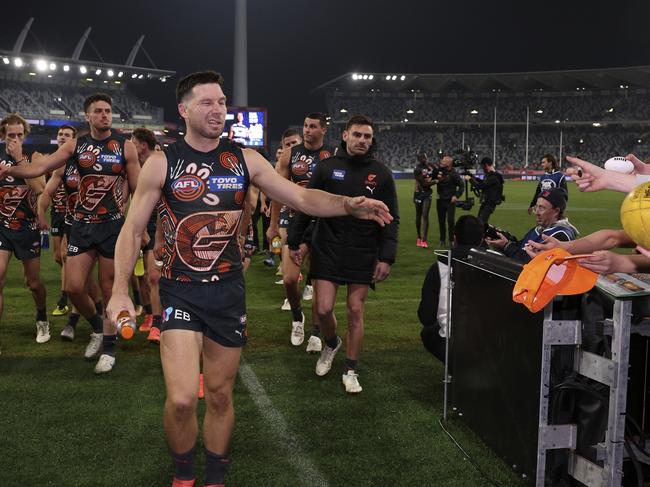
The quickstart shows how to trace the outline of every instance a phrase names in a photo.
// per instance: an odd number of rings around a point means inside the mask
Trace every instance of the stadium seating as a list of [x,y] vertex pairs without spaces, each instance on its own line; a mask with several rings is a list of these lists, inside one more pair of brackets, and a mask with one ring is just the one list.
[[330,141],[338,140],[343,123],[350,114],[361,113],[370,116],[377,122],[376,134],[378,157],[396,170],[414,166],[416,153],[424,149],[431,154],[441,150],[454,151],[462,147],[474,150],[480,157],[493,155],[493,125],[495,105],[497,113],[497,137],[496,160],[501,167],[520,168],[526,164],[526,113],[528,108],[530,119],[530,128],[528,138],[528,167],[537,168],[544,153],[560,154],[560,132],[562,132],[562,155],[576,155],[600,164],[613,155],[625,155],[632,152],[642,157],[650,155],[650,94],[644,89],[596,92],[585,91],[569,92],[503,93],[457,93],[435,94],[383,92],[347,92],[339,89],[330,91],[327,95],[328,110],[335,118],[330,131]]
[[83,110],[83,101],[90,94],[100,91],[108,93],[113,99],[113,111],[122,121],[139,123],[158,124],[163,124],[163,112],[162,108],[152,106],[147,102],[139,99],[123,86],[117,87],[108,84],[100,89],[96,87],[71,86],[31,82],[23,82],[3,80],[0,89],[0,117],[12,112],[17,112],[30,119],[63,119],[77,121],[84,121]]

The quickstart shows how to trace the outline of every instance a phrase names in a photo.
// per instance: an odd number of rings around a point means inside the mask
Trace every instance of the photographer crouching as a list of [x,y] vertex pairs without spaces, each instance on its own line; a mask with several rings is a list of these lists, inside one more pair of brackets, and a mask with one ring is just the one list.
[[469,174],[464,176],[465,180],[470,182],[473,189],[480,192],[480,200],[481,204],[477,217],[485,224],[487,224],[491,214],[495,211],[496,206],[502,203],[505,199],[503,193],[504,178],[500,173],[496,171],[492,160],[488,157],[484,157],[480,163],[484,173],[484,180],[476,179],[474,175]]
[[537,225],[529,230],[521,240],[515,241],[490,225],[486,230],[486,242],[492,247],[509,257],[522,262],[529,262],[531,258],[527,251],[530,247],[529,242],[543,243],[545,236],[553,237],[560,241],[567,241],[574,240],[579,233],[577,229],[569,222],[565,215],[567,199],[566,194],[562,189],[556,188],[544,191],[538,196],[536,204],[533,208]]

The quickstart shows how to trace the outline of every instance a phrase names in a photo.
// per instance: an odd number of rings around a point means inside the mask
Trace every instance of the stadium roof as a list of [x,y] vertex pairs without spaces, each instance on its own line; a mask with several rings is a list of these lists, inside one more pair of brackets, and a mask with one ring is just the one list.
[[518,92],[541,91],[602,90],[637,88],[650,88],[650,66],[554,71],[546,71],[511,73],[435,74],[348,72],[317,87],[314,91],[329,88],[335,88],[349,90],[365,90],[376,89],[388,91],[419,91],[437,93],[460,92]]

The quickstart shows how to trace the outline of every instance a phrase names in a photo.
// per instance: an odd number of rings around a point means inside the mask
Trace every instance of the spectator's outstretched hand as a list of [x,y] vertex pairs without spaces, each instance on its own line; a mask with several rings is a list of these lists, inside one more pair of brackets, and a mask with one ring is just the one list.
[[636,176],[633,174],[623,174],[618,172],[606,170],[589,162],[568,155],[566,160],[578,168],[571,171],[567,171],[575,181],[580,191],[587,192],[593,192],[608,189],[627,193],[636,187]]

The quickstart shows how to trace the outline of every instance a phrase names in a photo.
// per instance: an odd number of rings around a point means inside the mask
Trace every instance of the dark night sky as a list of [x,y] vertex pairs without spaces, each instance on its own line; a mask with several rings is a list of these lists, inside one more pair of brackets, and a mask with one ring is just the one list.
[[[626,66],[650,64],[650,2],[641,0],[612,2],[582,1],[526,1],[510,2],[457,0],[453,1],[345,0],[248,0],[249,105],[268,107],[272,139],[288,125],[301,122],[305,112],[325,109],[322,95],[309,93],[313,88],[348,71],[449,73],[456,72],[502,72]],[[93,26],[90,39],[107,62],[123,63],[139,34],[145,34],[144,46],[158,67],[177,71],[179,75],[202,69],[217,69],[226,76],[226,94],[231,94],[233,55],[234,0],[162,0],[155,2],[114,0],[101,7],[99,2],[72,0],[58,2],[26,1],[22,10],[10,11],[5,7],[1,18],[0,49],[10,50],[28,16],[36,17],[32,29],[39,41],[30,35],[24,51],[41,51],[58,56],[70,56],[79,37],[86,27]],[[176,120],[172,82],[150,84],[133,92],[165,107],[167,120]],[[81,58],[98,59],[92,49],[87,45]],[[146,58],[140,54],[135,64],[148,65]]]

